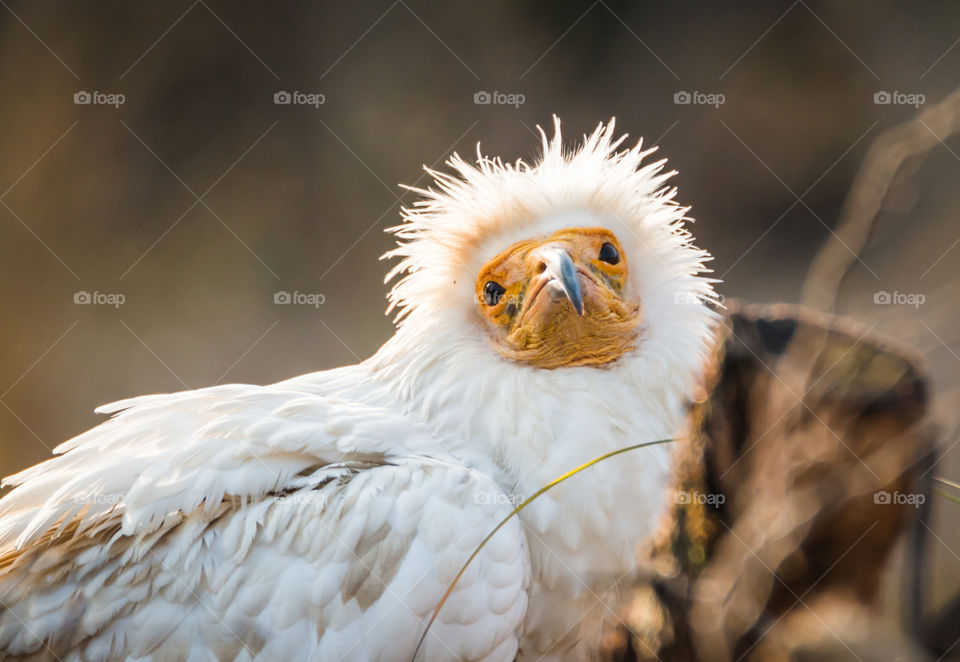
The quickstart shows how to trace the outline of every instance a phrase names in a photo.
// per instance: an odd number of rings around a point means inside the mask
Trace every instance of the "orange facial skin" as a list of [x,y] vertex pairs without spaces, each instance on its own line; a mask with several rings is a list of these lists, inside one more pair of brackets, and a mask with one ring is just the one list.
[[623,298],[628,275],[627,260],[621,245],[614,234],[603,227],[563,229],[545,238],[520,241],[489,261],[479,272],[476,287],[478,305],[499,351],[508,358],[548,369],[573,366],[602,365],[616,360],[635,346],[642,316],[640,303]]

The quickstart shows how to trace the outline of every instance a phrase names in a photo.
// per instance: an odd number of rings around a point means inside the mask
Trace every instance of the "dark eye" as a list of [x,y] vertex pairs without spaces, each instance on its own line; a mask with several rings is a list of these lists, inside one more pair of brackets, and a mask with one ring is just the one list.
[[493,281],[489,281],[485,284],[484,291],[484,298],[486,305],[491,306],[497,305],[506,290],[499,284]]
[[598,259],[612,265],[617,265],[620,261],[620,255],[617,249],[611,243],[604,243],[602,246],[598,256]]

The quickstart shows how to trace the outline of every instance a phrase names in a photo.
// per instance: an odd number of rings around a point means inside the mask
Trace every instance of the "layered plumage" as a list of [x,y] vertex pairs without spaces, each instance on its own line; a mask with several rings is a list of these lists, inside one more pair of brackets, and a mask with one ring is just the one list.
[[[196,660],[408,660],[430,614],[472,549],[515,505],[554,477],[598,455],[625,445],[681,435],[687,406],[707,355],[715,321],[710,280],[702,276],[708,254],[694,247],[660,161],[643,166],[641,146],[620,151],[612,123],[600,127],[573,152],[564,152],[558,124],[535,166],[480,157],[474,166],[455,155],[406,216],[399,229],[391,304],[398,312],[397,332],[373,357],[357,365],[310,374],[269,386],[233,385],[125,400],[99,409],[111,419],[55,449],[57,457],[6,479],[15,489],[0,501],[0,651],[13,658]],[[621,456],[575,477],[537,500],[496,534],[466,572],[428,634],[421,660],[568,659],[590,643],[585,621],[607,612],[608,591],[635,567],[636,548],[656,526],[669,477],[669,451],[659,447]],[[598,227],[618,238],[625,280],[612,281],[602,263],[581,265],[577,274],[593,324],[602,324],[606,314],[594,302],[616,298],[642,312],[615,359],[596,365],[563,364],[549,369],[507,357],[504,335],[481,314],[499,301],[477,301],[477,275],[492,258],[525,241],[544,241],[574,227],[573,245],[589,247]],[[528,290],[550,320],[546,333],[561,332],[579,319],[568,301]],[[523,304],[504,318],[523,324],[536,315]],[[544,292],[563,294],[552,279]]]

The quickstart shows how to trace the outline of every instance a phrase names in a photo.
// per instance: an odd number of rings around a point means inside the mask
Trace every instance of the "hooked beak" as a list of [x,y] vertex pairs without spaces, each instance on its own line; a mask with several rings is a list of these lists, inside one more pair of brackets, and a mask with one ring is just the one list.
[[563,293],[573,306],[578,315],[584,315],[584,306],[576,267],[567,251],[560,248],[551,248],[541,252],[541,258],[545,267],[543,274],[547,279],[547,287],[554,291],[558,290]]

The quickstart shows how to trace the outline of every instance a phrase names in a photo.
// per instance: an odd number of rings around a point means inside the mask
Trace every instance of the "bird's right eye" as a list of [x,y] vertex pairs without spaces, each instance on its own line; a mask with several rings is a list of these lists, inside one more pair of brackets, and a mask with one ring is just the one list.
[[608,242],[603,244],[599,253],[598,259],[609,264],[614,265],[618,264],[620,261],[620,255],[616,248],[610,243]]
[[484,298],[486,305],[491,306],[497,305],[505,292],[506,291],[504,287],[494,281],[489,281],[485,284],[484,291]]

